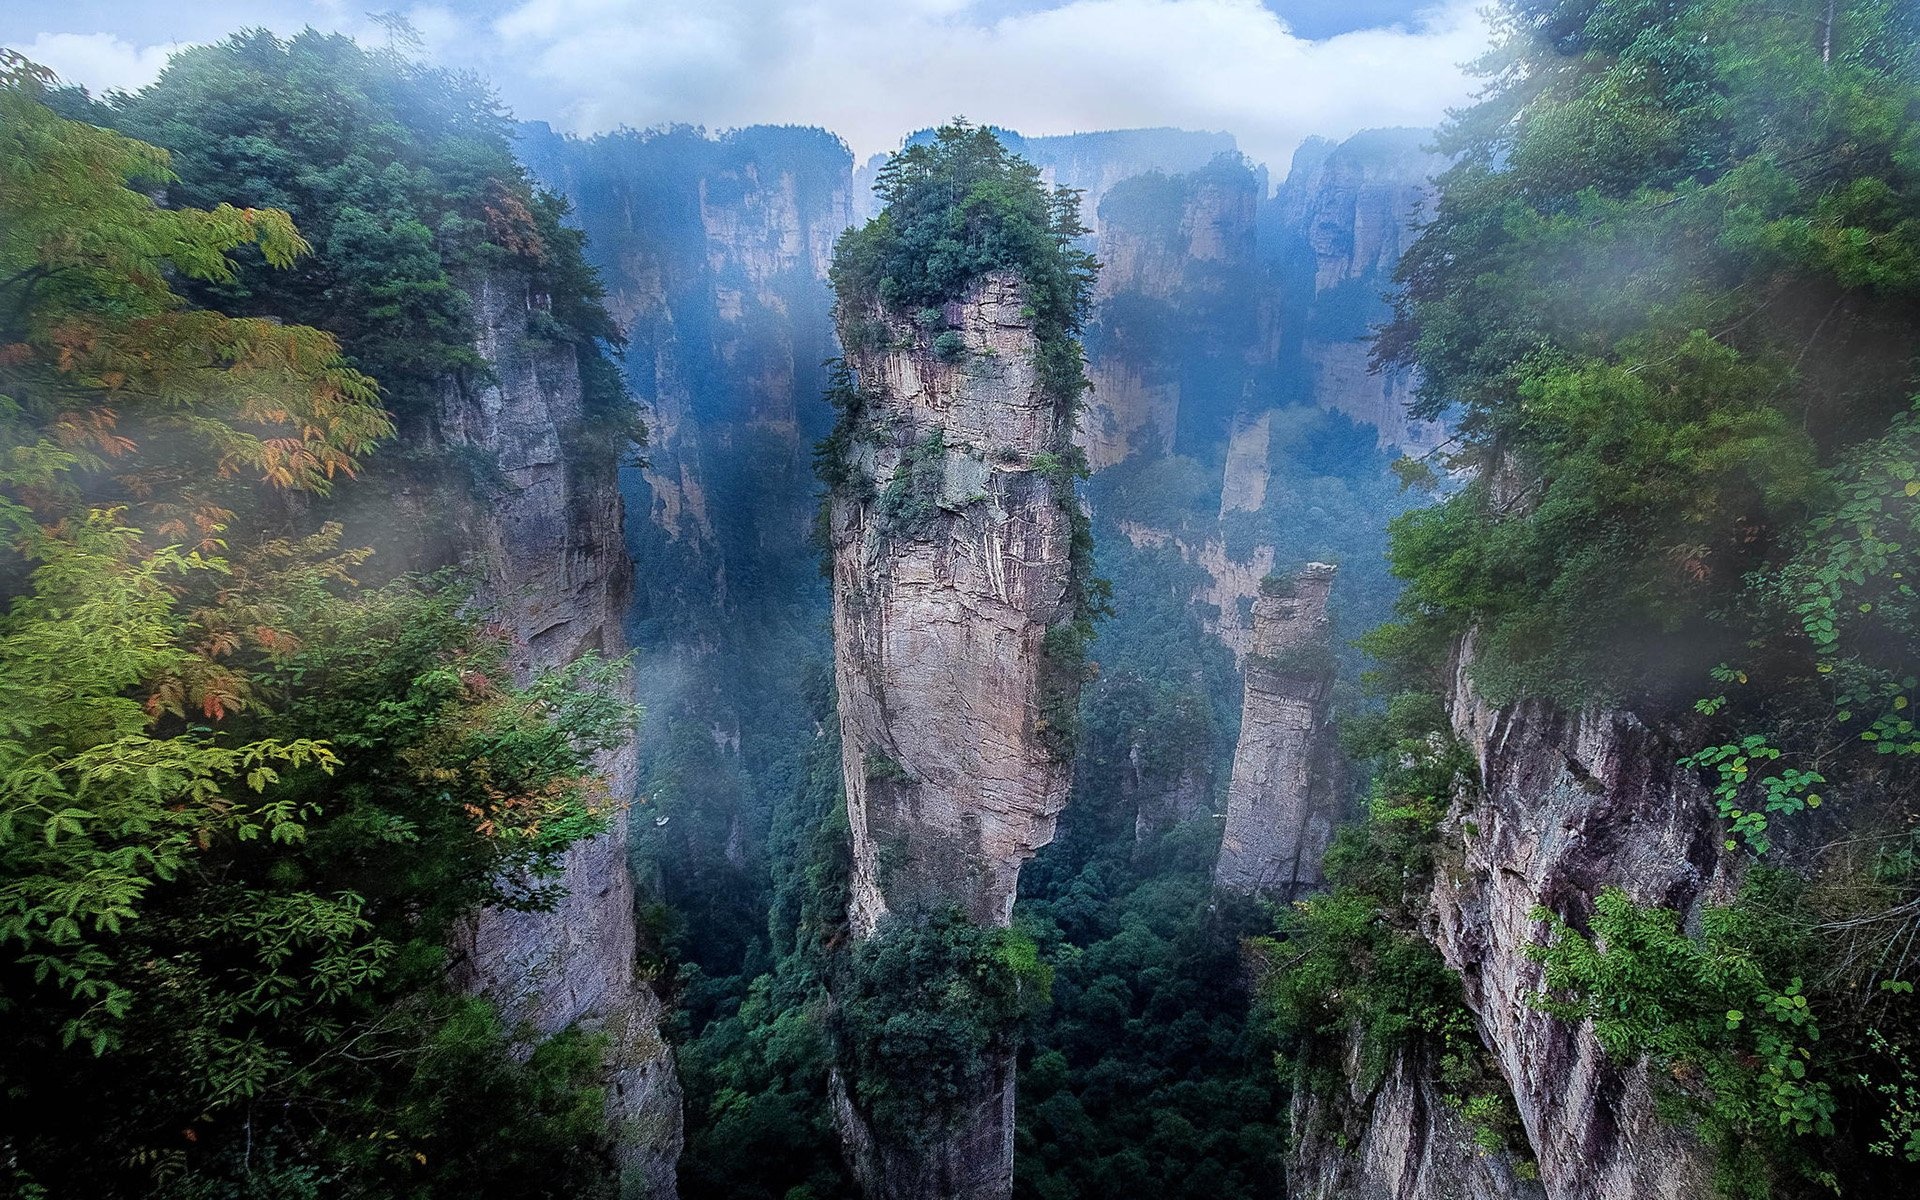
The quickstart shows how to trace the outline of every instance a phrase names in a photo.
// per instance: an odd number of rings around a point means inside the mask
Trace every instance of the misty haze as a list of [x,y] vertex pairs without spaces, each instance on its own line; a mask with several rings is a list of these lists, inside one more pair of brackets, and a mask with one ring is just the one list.
[[1908,0],[444,0],[373,12],[346,0],[17,1],[0,14],[0,1161],[0,1198],[52,1200],[1885,1200],[1920,1186],[1920,5]]

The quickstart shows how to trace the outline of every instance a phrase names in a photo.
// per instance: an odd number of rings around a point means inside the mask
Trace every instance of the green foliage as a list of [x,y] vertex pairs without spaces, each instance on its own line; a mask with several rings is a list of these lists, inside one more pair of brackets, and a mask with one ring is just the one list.
[[843,989],[837,987],[839,1038],[855,1101],[878,1134],[896,1143],[935,1140],[957,1115],[956,1106],[976,1096],[993,1057],[1011,1050],[1015,1031],[1029,1014],[1049,1004],[1052,969],[1040,960],[1032,938],[1018,929],[981,928],[957,910],[944,910],[913,921],[893,916],[872,936],[851,949]]
[[1081,620],[1051,625],[1043,636],[1036,687],[1038,698],[1034,733],[1056,758],[1072,758],[1080,737],[1079,702],[1083,684],[1095,676],[1099,668],[1088,659],[1095,634],[1091,621]]
[[891,479],[878,498],[876,510],[881,529],[892,535],[911,538],[924,532],[941,511],[940,502],[945,484],[947,447],[944,427],[935,427],[930,433],[905,449]]
[[1376,761],[1365,821],[1342,827],[1325,859],[1328,893],[1297,902],[1281,915],[1265,952],[1268,962],[1260,987],[1262,1010],[1282,1046],[1297,1052],[1322,1039],[1338,1039],[1357,1032],[1366,1085],[1376,1084],[1397,1053],[1424,1037],[1459,1039],[1462,1002],[1457,979],[1415,927],[1419,899],[1432,875],[1437,824],[1454,796],[1472,776],[1468,752],[1445,733],[1436,697],[1409,693],[1395,698],[1384,713],[1352,721],[1347,736],[1350,750]]
[[[473,348],[472,290],[486,274],[527,278],[530,340],[576,344],[584,361],[602,361],[599,343],[619,342],[619,332],[601,305],[602,288],[583,256],[583,234],[564,225],[566,201],[534,186],[513,154],[510,119],[480,80],[421,65],[391,51],[366,51],[346,37],[307,30],[285,41],[264,30],[251,30],[214,45],[190,47],[174,57],[153,86],[114,98],[99,113],[106,122],[171,151],[177,178],[169,191],[173,203],[205,204],[217,199],[290,211],[313,244],[314,253],[285,272],[242,260],[231,276],[193,294],[228,311],[268,313],[333,333],[359,368],[381,380],[389,403],[411,429],[451,375],[486,374]],[[634,428],[631,403],[616,383],[595,369],[590,414],[621,427],[606,438],[623,443]]]
[[1460,156],[1441,180],[1438,214],[1402,260],[1395,318],[1376,346],[1383,361],[1419,367],[1423,415],[1452,405],[1478,482],[1435,508],[1401,517],[1393,531],[1395,568],[1409,581],[1402,617],[1419,635],[1393,638],[1407,653],[1476,626],[1478,680],[1493,697],[1673,699],[1682,682],[1765,629],[1728,619],[1746,575],[1779,564],[1778,549],[1830,501],[1813,469],[1852,441],[1878,433],[1909,396],[1920,251],[1915,111],[1920,111],[1920,72],[1909,6],[1872,2],[1840,6],[1828,46],[1809,17],[1715,0],[1678,4],[1540,1],[1511,5],[1502,42],[1484,65],[1494,86],[1442,134],[1442,149]]
[[882,167],[875,187],[883,206],[880,216],[842,236],[836,248],[832,279],[845,321],[858,317],[873,302],[896,311],[925,310],[959,298],[974,281],[997,270],[1017,272],[1036,322],[1038,364],[1052,394],[1063,403],[1073,403],[1085,386],[1077,337],[1088,309],[1096,263],[1074,244],[1086,231],[1079,220],[1079,194],[1071,189],[1045,189],[1038,168],[1009,152],[991,130],[958,122],[937,130],[932,141],[903,148]]
[[1339,1112],[1355,1065],[1361,1088],[1376,1089],[1395,1066],[1415,1074],[1427,1073],[1483,1152],[1512,1154],[1523,1177],[1535,1171],[1505,1080],[1482,1045],[1458,977],[1419,928],[1439,849],[1437,823],[1474,777],[1472,757],[1445,729],[1444,711],[1435,695],[1408,692],[1394,698],[1383,711],[1351,718],[1342,733],[1349,753],[1374,765],[1366,818],[1340,829],[1325,859],[1328,893],[1302,900],[1280,914],[1272,936],[1255,942],[1262,959],[1258,1011],[1282,1049],[1277,1061],[1292,1074],[1293,1084],[1328,1099]]
[[829,361],[829,377],[825,396],[836,417],[832,431],[814,447],[814,466],[816,475],[827,487],[830,494],[843,491],[862,500],[869,498],[875,481],[854,462],[858,445],[872,442],[875,432],[867,418],[870,398],[861,388],[843,358]]
[[1276,654],[1249,653],[1244,662],[1245,669],[1250,672],[1256,671],[1291,679],[1310,680],[1331,679],[1338,665],[1337,655],[1331,646],[1320,640],[1285,648]]
[[[1589,1021],[1607,1052],[1624,1061],[1647,1054],[1670,1078],[1703,1131],[1722,1151],[1721,1184],[1732,1196],[1773,1196],[1771,1182],[1755,1168],[1756,1150],[1768,1162],[1818,1182],[1832,1182],[1802,1145],[1806,1138],[1833,1136],[1837,1101],[1816,1057],[1821,1028],[1799,977],[1783,978],[1781,962],[1792,961],[1793,941],[1751,901],[1705,911],[1698,939],[1685,935],[1673,910],[1636,905],[1624,892],[1609,887],[1597,897],[1586,936],[1544,908],[1533,915],[1549,924],[1548,942],[1529,950],[1545,966],[1544,991],[1533,1003],[1567,1021]],[[1771,885],[1763,872],[1748,884],[1750,893]]]
[[552,902],[551,868],[571,841],[603,829],[609,802],[591,760],[632,732],[622,664],[588,660],[519,689],[507,678],[504,647],[478,629],[464,589],[411,578],[363,591],[353,577],[368,551],[339,551],[337,525],[302,540],[273,538],[236,515],[261,509],[264,488],[324,493],[388,427],[369,380],[342,364],[332,337],[309,327],[190,308],[168,283],[230,285],[247,271],[246,246],[284,269],[307,247],[283,211],[163,209],[128,185],[171,182],[163,152],[51,113],[44,74],[10,56],[0,63],[0,229],[8,315],[0,364],[0,599],[0,1020],[0,1149],[11,1189],[56,1196],[605,1196],[609,1180],[597,1044],[571,1035],[539,1043],[452,987],[445,959],[455,925],[482,902],[533,908]]
[[[461,1020],[440,964],[455,925],[482,902],[537,908],[554,900],[550,871],[566,845],[603,827],[608,797],[589,773],[591,757],[631,731],[632,711],[617,697],[625,666],[584,662],[521,691],[505,685],[501,647],[478,637],[459,592],[400,581],[371,593],[350,593],[335,561],[283,563],[228,562],[215,606],[179,613],[171,591],[145,602],[157,614],[211,637],[272,611],[271,647],[238,645],[227,660],[251,682],[245,708],[209,725],[159,730],[137,701],[118,702],[130,734],[103,722],[12,727],[4,756],[10,800],[3,818],[9,954],[0,993],[21,1040],[1,1065],[22,1160],[43,1181],[91,1179],[95,1194],[118,1194],[149,1171],[218,1179],[242,1136],[345,1180],[383,1178],[400,1158],[361,1162],[351,1139],[393,1123],[441,1178],[440,1146],[453,1137],[436,1091],[397,1100],[413,1062],[450,1072],[490,1061],[504,1088],[538,1083],[507,1063],[504,1034],[449,1066],[446,1022]],[[44,670],[36,624],[87,625],[38,586],[4,623],[2,687],[18,698]],[[320,1145],[306,1137],[299,1113],[310,1104],[342,1104]],[[471,1195],[479,1164],[422,1194]],[[541,1152],[592,1157],[593,1143],[556,1138]],[[116,702],[90,686],[76,698],[106,715]],[[80,1104],[93,1109],[91,1121],[59,1119]],[[127,625],[125,635],[151,639],[158,626]],[[49,704],[46,717],[58,722],[79,711]],[[72,778],[72,799],[56,801],[51,789]],[[67,689],[77,677],[70,658],[59,666]],[[91,745],[51,740],[87,731]],[[495,1128],[520,1127],[500,1109]],[[566,1101],[598,1114],[597,1099]],[[472,1127],[471,1110],[445,1114]]]
[[[1223,912],[1212,894],[1210,870],[1216,839],[1209,819],[1167,833],[1150,860],[1129,861],[1131,825],[1076,871],[1044,872],[1040,860],[1028,867],[1037,885],[1020,901],[1019,920],[1030,922],[1055,969],[1053,1006],[1035,1021],[1032,1050],[1020,1074],[1015,1194],[1025,1200],[1068,1200],[1075,1197],[1153,1195],[1175,1200],[1247,1200],[1272,1194],[1286,1146],[1278,1115],[1284,1101],[1261,1030],[1248,1021],[1239,938],[1248,914]],[[1072,837],[1042,854],[1042,859],[1074,849]]]
[[[1712,768],[1718,777],[1714,792],[1721,817],[1729,822],[1730,831],[1757,854],[1765,854],[1772,846],[1767,831],[1773,818],[1821,806],[1821,797],[1810,789],[1827,781],[1820,773],[1787,767],[1749,780],[1759,769],[1759,764],[1780,759],[1782,752],[1760,735],[1748,735],[1737,742],[1705,747],[1680,761],[1683,767]],[[1748,792],[1757,790],[1757,808],[1745,808]],[[1738,843],[1730,837],[1725,848],[1733,850]]]
[[687,1149],[680,1163],[680,1191],[691,1200],[737,1200],[742,1197],[833,1196],[851,1194],[827,1098],[827,1074],[835,1059],[826,974],[845,938],[851,839],[841,792],[840,742],[825,681],[807,710],[826,725],[827,734],[803,748],[806,769],[790,800],[774,813],[769,854],[775,892],[763,912],[767,939],[762,949],[748,948],[740,977],[726,978],[689,964],[680,968],[679,1006],[690,1028],[677,1050],[677,1063],[687,1095]]
[[[1855,447],[1819,478],[1819,487],[1833,500],[1809,521],[1778,562],[1750,575],[1743,601],[1754,621],[1773,634],[1743,647],[1742,668],[1719,663],[1709,674],[1725,689],[1694,704],[1725,736],[1685,759],[1683,765],[1715,771],[1715,794],[1735,836],[1758,855],[1773,848],[1772,821],[1822,805],[1824,794],[1873,808],[1913,787],[1904,761],[1920,751],[1910,710],[1920,666],[1914,655],[1919,610],[1911,581],[1920,567],[1920,429],[1911,410],[1895,415],[1886,434]],[[1761,762],[1777,762],[1776,769],[1760,774]]]

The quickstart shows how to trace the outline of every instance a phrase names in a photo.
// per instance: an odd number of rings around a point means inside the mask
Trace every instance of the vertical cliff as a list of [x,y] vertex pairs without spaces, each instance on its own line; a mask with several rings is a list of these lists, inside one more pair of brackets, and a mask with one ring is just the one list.
[[641,749],[641,787],[654,809],[635,839],[654,892],[688,916],[690,958],[713,977],[738,974],[757,940],[764,944],[772,878],[779,873],[775,811],[794,794],[794,773],[814,735],[816,699],[805,690],[811,662],[828,660],[828,592],[810,534],[817,505],[810,447],[831,425],[821,364],[837,353],[826,277],[834,239],[849,225],[851,156],[836,137],[814,129],[750,127],[716,137],[685,129],[571,140],[532,125],[522,130],[522,149],[534,169],[573,200],[612,310],[628,332],[624,374],[648,415],[647,464],[623,471],[628,544],[638,575],[625,626],[652,664],[640,689],[649,714]]
[[1508,1152],[1480,1144],[1457,1103],[1438,1083],[1442,1067],[1432,1046],[1416,1045],[1396,1054],[1377,1082],[1365,1082],[1356,1039],[1348,1039],[1340,1065],[1343,1087],[1329,1095],[1298,1087],[1288,1111],[1293,1140],[1286,1171],[1287,1195],[1294,1200],[1545,1200],[1546,1195],[1529,1164],[1524,1167]]
[[1599,891],[1618,886],[1638,903],[1674,908],[1691,920],[1706,903],[1728,902],[1734,889],[1715,805],[1695,778],[1677,766],[1680,750],[1629,712],[1591,709],[1569,714],[1539,701],[1494,708],[1483,701],[1466,680],[1473,654],[1470,638],[1458,656],[1450,708],[1455,732],[1476,754],[1483,784],[1470,799],[1457,803],[1442,826],[1442,840],[1457,847],[1458,863],[1435,877],[1432,938],[1461,980],[1480,1032],[1509,1086],[1551,1200],[1614,1200],[1621,1197],[1690,1198],[1711,1194],[1712,1153],[1658,1111],[1659,1078],[1643,1063],[1612,1060],[1587,1028],[1549,1017],[1526,1002],[1541,986],[1542,968],[1524,953],[1545,934],[1531,913],[1539,906],[1583,924]]
[[1409,423],[1402,408],[1410,381],[1403,375],[1368,373],[1369,328],[1388,313],[1383,299],[1400,256],[1424,217],[1427,181],[1440,162],[1420,148],[1429,134],[1411,130],[1366,131],[1340,144],[1314,140],[1301,149],[1286,180],[1268,197],[1264,171],[1224,156],[1183,175],[1146,174],[1120,181],[1103,194],[1096,248],[1104,268],[1087,344],[1094,387],[1082,416],[1081,435],[1095,469],[1094,510],[1139,547],[1171,545],[1206,574],[1194,597],[1216,635],[1242,657],[1247,651],[1259,582],[1279,563],[1325,559],[1346,567],[1336,585],[1336,644],[1386,618],[1394,588],[1382,561],[1382,520],[1408,504],[1387,466],[1401,451],[1419,452],[1438,442],[1438,427]]
[[1296,1193],[1309,1196],[1479,1197],[1506,1200],[1544,1196],[1550,1200],[1678,1200],[1715,1194],[1715,1153],[1676,1121],[1667,1091],[1675,1084],[1645,1063],[1608,1055],[1588,1025],[1568,1023],[1537,1008],[1544,968],[1528,954],[1547,936],[1541,908],[1583,928],[1602,889],[1620,888],[1636,903],[1673,909],[1690,928],[1707,905],[1729,902],[1737,880],[1711,796],[1677,762],[1681,753],[1666,736],[1627,711],[1592,708],[1568,713],[1540,700],[1491,706],[1471,687],[1472,637],[1456,654],[1448,706],[1453,734],[1472,757],[1473,785],[1459,789],[1436,828],[1432,882],[1404,900],[1422,937],[1458,979],[1465,1013],[1476,1048],[1449,1042],[1449,1053],[1479,1055],[1495,1091],[1511,1099],[1513,1148],[1523,1150],[1528,1169],[1517,1174],[1506,1148],[1467,1158],[1446,1150],[1463,1140],[1458,1105],[1433,1104],[1445,1073],[1429,1037],[1409,1042],[1381,1081],[1366,1079],[1351,1038],[1317,1044],[1307,1055],[1346,1060],[1333,1072],[1343,1083],[1299,1092],[1293,1107],[1297,1142],[1288,1165]]
[[1327,564],[1311,563],[1293,579],[1271,577],[1253,604],[1251,645],[1245,660],[1245,688],[1241,726],[1227,799],[1226,823],[1215,871],[1216,886],[1226,891],[1262,894],[1285,900],[1318,887],[1324,880],[1321,863],[1340,812],[1336,749],[1328,723],[1328,700],[1334,669],[1326,604],[1337,571]]
[[[830,507],[836,664],[846,802],[854,853],[848,917],[855,938],[899,936],[943,909],[957,908],[978,926],[1005,927],[1010,921],[1020,866],[1050,840],[1070,782],[1068,742],[1080,667],[1061,637],[1074,620],[1072,492],[1060,461],[1070,434],[1067,407],[1043,377],[1033,311],[1018,275],[1003,271],[980,277],[933,322],[917,322],[877,304],[840,314],[861,409],[846,450],[846,471],[878,486],[838,489]],[[837,1114],[863,1187],[873,1198],[1007,1197],[1012,1187],[1014,1073],[1011,1044],[994,1044],[931,1136],[905,1137],[871,1122],[841,1085]]]
[[1384,300],[1400,257],[1431,213],[1431,179],[1446,163],[1426,148],[1432,131],[1412,129],[1367,130],[1341,143],[1311,138],[1296,152],[1289,173],[1262,213],[1262,251],[1271,265],[1281,296],[1276,351],[1295,360],[1314,402],[1375,427],[1381,442],[1417,454],[1433,447],[1444,435],[1435,423],[1411,420],[1405,410],[1414,382],[1404,370],[1370,371],[1371,328],[1388,315]]
[[1109,188],[1097,204],[1101,224],[1097,244],[1102,270],[1088,346],[1093,391],[1081,420],[1081,438],[1095,469],[1117,464],[1135,452],[1165,453],[1224,440],[1227,419],[1248,394],[1260,339],[1256,254],[1256,219],[1265,177],[1234,157],[1225,157],[1203,169],[1175,177],[1156,172],[1127,178]]
[[1046,462],[1067,444],[1063,412],[1037,376],[1033,324],[1017,277],[1001,272],[978,281],[944,316],[965,350],[937,352],[934,334],[884,309],[866,314],[887,332],[848,349],[848,360],[869,407],[859,466],[871,479],[889,481],[868,498],[840,497],[832,505],[835,640],[846,786],[854,842],[851,918],[856,936],[870,936],[886,914],[956,903],[982,924],[1007,924],[1020,865],[1049,840],[1071,776],[1042,706],[1050,628],[1069,620],[1071,518]]
[[[494,466],[486,494],[464,501],[440,492],[415,495],[412,505],[458,507],[464,539],[484,569],[483,605],[512,635],[514,669],[520,675],[564,665],[585,652],[624,653],[622,626],[632,568],[620,540],[621,510],[611,449],[582,447],[587,426],[575,347],[529,337],[529,317],[544,301],[522,276],[496,272],[470,284],[478,353],[490,373],[447,382],[437,405],[433,438],[440,450],[486,456]],[[635,786],[635,748],[629,744],[602,761],[612,800],[620,806],[609,830],[568,850],[559,881],[566,895],[545,912],[482,911],[471,921],[456,969],[468,985],[497,1002],[509,1028],[524,1023],[544,1037],[575,1025],[607,1036],[606,1089],[625,1195],[670,1198],[680,1146],[680,1094],[672,1058],[659,1030],[660,1002],[637,974],[635,912],[627,859],[627,804]]]

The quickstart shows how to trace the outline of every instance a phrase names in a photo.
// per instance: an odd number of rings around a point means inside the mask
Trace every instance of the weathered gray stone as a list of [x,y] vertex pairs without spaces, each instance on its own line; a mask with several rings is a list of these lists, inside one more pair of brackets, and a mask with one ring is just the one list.
[[[849,921],[857,938],[872,937],[884,917],[958,906],[984,926],[1009,923],[1020,866],[1050,840],[1069,785],[1070,766],[1051,750],[1041,707],[1043,644],[1048,627],[1069,619],[1072,521],[1054,482],[1035,468],[1038,457],[1065,449],[1064,408],[1041,387],[1034,362],[1035,334],[1017,278],[1004,272],[981,279],[945,316],[966,343],[962,356],[935,354],[932,333],[879,308],[843,316],[884,325],[885,338],[849,339],[848,361],[869,400],[865,467],[877,482],[878,495],[839,494],[831,505],[836,663],[845,784],[853,852]],[[878,1200],[984,1199],[1012,1194],[1013,1066],[1010,1052],[983,1067],[984,1083],[931,1145],[895,1145],[876,1138],[844,1087],[837,1087],[837,1118],[865,1192]],[[884,494],[896,472],[938,430],[945,445],[935,503],[909,520],[890,514]]]
[[1287,1195],[1294,1200],[1544,1200],[1545,1192],[1528,1167],[1504,1149],[1488,1151],[1477,1144],[1468,1125],[1436,1084],[1437,1066],[1429,1049],[1419,1046],[1397,1053],[1376,1085],[1363,1083],[1357,1031],[1343,1045],[1345,1090],[1329,1097],[1305,1088],[1295,1090],[1289,1114],[1293,1143],[1287,1166]]
[[[621,629],[633,570],[621,540],[621,505],[611,462],[587,461],[568,447],[583,418],[580,376],[572,348],[530,340],[525,334],[530,309],[542,302],[519,276],[495,273],[471,286],[478,335],[475,349],[492,367],[491,379],[447,383],[436,415],[439,441],[488,453],[497,461],[501,482],[485,506],[473,506],[461,521],[484,576],[482,604],[511,634],[513,670],[522,680],[596,650],[613,657],[625,652]],[[510,1028],[525,1023],[543,1037],[576,1025],[609,1036],[605,1084],[625,1195],[651,1200],[675,1195],[675,1166],[681,1146],[680,1089],[669,1048],[660,1034],[660,1002],[637,973],[634,899],[626,852],[627,804],[634,792],[637,765],[631,742],[601,760],[614,815],[608,831],[570,847],[561,864],[565,895],[549,912],[486,911],[475,914],[458,946],[457,978],[495,1002]]]
[[1524,952],[1546,933],[1531,914],[1538,905],[1580,923],[1600,890],[1618,886],[1637,902],[1674,908],[1687,917],[1732,895],[1734,864],[1724,857],[1715,804],[1698,781],[1677,766],[1680,750],[1629,712],[1596,708],[1568,714],[1542,702],[1490,707],[1467,679],[1473,648],[1469,638],[1457,658],[1450,708],[1455,731],[1477,755],[1483,785],[1468,802],[1457,803],[1440,830],[1443,845],[1458,846],[1457,861],[1446,860],[1432,887],[1433,939],[1461,979],[1481,1034],[1509,1085],[1551,1200],[1680,1200],[1711,1195],[1712,1155],[1699,1141],[1655,1112],[1656,1076],[1645,1062],[1619,1062],[1607,1055],[1588,1026],[1573,1026],[1537,1011],[1527,1000],[1539,990],[1543,969]]
[[1016,279],[998,274],[979,282],[953,315],[969,349],[965,361],[947,363],[931,352],[927,333],[889,316],[889,347],[848,351],[861,387],[874,398],[870,418],[881,437],[867,461],[882,490],[908,453],[937,429],[945,432],[944,478],[965,477],[964,489],[943,488],[936,518],[914,529],[892,529],[880,503],[842,497],[832,504],[836,658],[846,783],[855,854],[851,914],[856,935],[870,936],[882,914],[923,905],[958,904],[981,923],[1003,925],[1009,920],[1019,866],[1049,841],[1069,783],[1070,767],[1048,751],[1038,708],[1041,644],[1048,627],[1067,618],[1071,520],[1033,458],[1064,446],[1060,407],[1040,389],[1033,361],[1033,332]]
[[1225,828],[1215,872],[1215,885],[1223,890],[1289,899],[1324,883],[1322,860],[1339,816],[1340,794],[1326,707],[1333,674],[1326,607],[1336,570],[1331,565],[1309,563],[1284,594],[1265,588],[1254,602],[1251,648],[1246,657],[1242,723],[1229,787]]

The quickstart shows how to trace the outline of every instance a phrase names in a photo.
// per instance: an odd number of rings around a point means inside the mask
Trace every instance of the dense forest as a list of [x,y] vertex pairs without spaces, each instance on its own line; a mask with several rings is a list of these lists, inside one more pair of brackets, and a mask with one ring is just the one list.
[[[4,72],[5,475],[4,773],[5,1050],[0,1052],[8,1191],[19,1195],[611,1195],[591,1037],[568,1034],[521,1056],[495,1007],[449,982],[452,935],[476,906],[550,907],[555,866],[570,844],[605,827],[613,801],[593,761],[632,729],[624,663],[587,657],[564,670],[515,681],[501,634],[475,605],[475,580],[429,559],[374,555],[396,434],[426,420],[424,391],[439,373],[477,369],[461,277],[495,264],[537,275],[556,300],[542,336],[596,361],[609,324],[555,200],[531,187],[486,96],[458,80],[312,33],[285,43],[254,33],[181,56],[153,89],[99,107],[11,54]],[[610,428],[632,428],[615,394]]]
[[1035,138],[956,119],[859,168],[845,142],[816,127],[622,129],[588,139],[512,119],[483,80],[334,34],[251,31],[178,51],[148,86],[94,96],[0,50],[0,1019],[0,1197],[463,1197],[1588,1200],[1904,1195],[1920,1177],[1920,682],[1920,10],[1905,0],[1504,0],[1470,102],[1439,126],[1303,144],[1287,173],[1241,156],[1229,136],[1160,129]]
[[1655,1065],[1663,1113],[1714,1148],[1716,1189],[1736,1197],[1871,1193],[1912,1179],[1920,1148],[1914,1136],[1913,779],[1911,537],[1916,516],[1912,431],[1920,220],[1916,12],[1901,4],[1832,5],[1820,20],[1741,4],[1512,4],[1501,42],[1482,65],[1492,90],[1442,132],[1437,214],[1400,262],[1394,314],[1375,342],[1378,359],[1420,369],[1419,411],[1448,414],[1457,435],[1439,468],[1465,484],[1392,523],[1400,617],[1366,636],[1396,697],[1355,731],[1378,763],[1365,822],[1348,830],[1328,863],[1334,889],[1280,922],[1291,967],[1267,985],[1278,1032],[1302,1045],[1302,1080],[1329,1069],[1324,1040],[1354,1029],[1374,1073],[1400,1045],[1441,1046],[1453,1094],[1495,1145],[1514,1137],[1512,1104],[1479,1057],[1457,977],[1421,932],[1431,913],[1428,886],[1477,832],[1447,817],[1477,783],[1472,748],[1456,744],[1441,701],[1465,682],[1488,701],[1624,707],[1667,734],[1680,765],[1710,796],[1721,844],[1687,851],[1720,884],[1702,898],[1660,900],[1567,880],[1534,901],[1543,936],[1525,951],[1544,970],[1527,1003],[1560,1021],[1587,1022],[1608,1055]]

